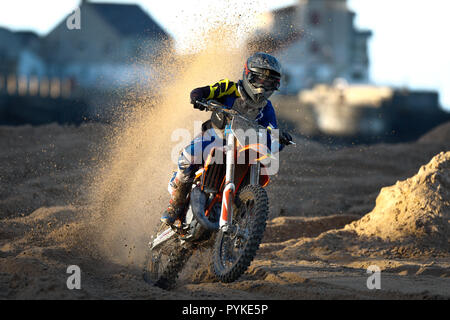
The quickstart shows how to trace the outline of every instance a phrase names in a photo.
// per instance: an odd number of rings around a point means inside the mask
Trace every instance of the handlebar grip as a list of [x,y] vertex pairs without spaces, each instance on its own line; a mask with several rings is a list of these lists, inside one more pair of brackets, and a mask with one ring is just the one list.
[[193,104],[194,109],[199,109],[197,110],[204,111],[206,108],[207,110],[207,105],[204,101],[200,100],[196,100]]
[[196,108],[202,110],[213,111],[217,110],[217,107],[216,107],[212,105],[211,106],[212,100],[208,101],[202,100],[197,100],[195,104],[194,103],[194,108]]

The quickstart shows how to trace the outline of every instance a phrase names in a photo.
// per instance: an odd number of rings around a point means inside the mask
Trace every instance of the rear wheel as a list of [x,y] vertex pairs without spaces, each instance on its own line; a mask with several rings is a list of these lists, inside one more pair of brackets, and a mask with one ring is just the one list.
[[[186,262],[192,254],[192,250],[188,244],[181,245],[179,239],[175,237],[160,245],[154,249],[149,249],[143,271],[143,277],[146,282],[150,284],[155,285],[163,289],[169,290],[175,287],[178,275],[184,266]],[[161,222],[153,239],[167,229],[167,225]]]
[[232,230],[227,232],[219,231],[216,238],[213,255],[213,263],[212,268],[215,275],[221,282],[233,282],[245,272],[255,256],[263,237],[269,212],[268,205],[268,198],[265,190],[260,185],[246,185],[239,193],[235,202],[235,206]]

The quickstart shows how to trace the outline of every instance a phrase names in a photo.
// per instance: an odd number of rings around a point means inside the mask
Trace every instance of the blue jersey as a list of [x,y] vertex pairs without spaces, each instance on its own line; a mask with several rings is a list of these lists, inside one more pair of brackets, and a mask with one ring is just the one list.
[[[212,85],[195,89],[191,93],[191,100],[195,100],[201,98],[209,100],[213,99],[223,104],[229,109],[233,107],[236,99],[240,97],[237,83],[231,81],[227,79],[223,79]],[[277,121],[275,111],[270,100],[267,100],[267,104],[261,109],[255,119],[261,126],[268,127],[272,129],[278,129]],[[271,139],[268,135],[268,147],[271,148]],[[284,147],[279,144],[279,151]]]

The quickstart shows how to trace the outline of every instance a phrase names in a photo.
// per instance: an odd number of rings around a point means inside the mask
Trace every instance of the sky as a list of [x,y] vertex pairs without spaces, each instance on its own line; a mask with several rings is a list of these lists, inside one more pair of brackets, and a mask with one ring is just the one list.
[[[450,8],[450,1],[446,0],[348,0],[348,7],[356,13],[355,25],[359,28],[373,30],[373,35],[369,43],[370,67],[371,82],[378,85],[387,85],[417,89],[430,89],[439,91],[441,104],[450,111],[450,43],[447,39],[450,28],[450,20],[447,16]],[[188,1],[160,0],[97,0],[94,2],[108,2],[137,3],[181,43],[192,38],[199,26],[214,10],[220,13],[225,8],[215,8],[219,4],[227,1],[193,0]],[[80,0],[0,0],[0,26],[16,30],[32,30],[41,35],[45,35],[66,16],[79,5]],[[296,0],[242,0],[245,10],[264,11],[293,4]]]

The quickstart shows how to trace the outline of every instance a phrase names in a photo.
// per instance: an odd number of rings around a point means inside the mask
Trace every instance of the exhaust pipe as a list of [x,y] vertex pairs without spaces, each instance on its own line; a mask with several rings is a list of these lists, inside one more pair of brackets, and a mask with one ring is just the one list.
[[219,231],[219,221],[215,222],[210,221],[204,214],[205,210],[206,202],[207,198],[205,193],[201,191],[199,187],[194,187],[191,192],[190,197],[190,202],[193,214],[195,218],[200,224],[201,226],[210,231]]

